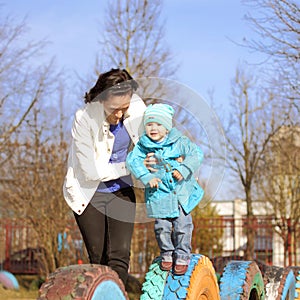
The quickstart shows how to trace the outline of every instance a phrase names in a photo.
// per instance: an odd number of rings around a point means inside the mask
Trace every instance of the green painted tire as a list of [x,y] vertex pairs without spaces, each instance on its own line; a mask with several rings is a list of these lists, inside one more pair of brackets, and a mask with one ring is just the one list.
[[160,270],[160,263],[161,259],[160,258],[156,258],[150,266],[148,272],[146,273],[145,280],[142,286],[142,294],[140,298],[140,300],[157,300],[162,299],[165,285],[166,279],[168,275],[168,272]]

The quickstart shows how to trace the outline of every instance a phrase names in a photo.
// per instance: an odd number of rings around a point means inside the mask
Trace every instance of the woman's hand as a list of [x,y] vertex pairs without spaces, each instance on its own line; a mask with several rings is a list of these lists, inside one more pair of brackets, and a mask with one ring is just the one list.
[[154,178],[150,180],[149,183],[150,187],[153,188],[157,188],[159,187],[159,183],[162,181],[158,178]]
[[155,172],[158,170],[154,168],[152,166],[156,164],[157,164],[157,159],[155,158],[155,154],[153,153],[148,153],[144,161],[144,164],[149,171],[151,172]]

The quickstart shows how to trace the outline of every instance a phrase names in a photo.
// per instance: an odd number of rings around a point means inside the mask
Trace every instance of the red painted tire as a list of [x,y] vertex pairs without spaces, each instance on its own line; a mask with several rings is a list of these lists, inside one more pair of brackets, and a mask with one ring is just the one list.
[[104,300],[108,299],[121,300],[129,300],[123,284],[117,273],[107,266],[88,264],[84,264],[82,265],[73,265],[59,268],[54,272],[49,275],[39,290],[39,296],[38,300],[54,300],[67,299]]

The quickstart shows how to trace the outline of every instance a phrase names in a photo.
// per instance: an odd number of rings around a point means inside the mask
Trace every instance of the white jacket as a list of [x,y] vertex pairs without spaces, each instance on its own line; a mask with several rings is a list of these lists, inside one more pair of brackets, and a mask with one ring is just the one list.
[[[100,182],[115,179],[129,174],[124,162],[113,164],[109,163],[114,143],[114,136],[109,130],[109,123],[106,122],[105,115],[102,103],[98,102],[92,102],[87,104],[76,112],[72,128],[72,140],[68,160],[68,166],[63,188],[64,197],[67,203],[76,214],[82,214],[93,196]],[[136,143],[144,131],[142,122],[145,105],[141,98],[133,93],[129,108],[124,115],[124,124],[133,142]]]

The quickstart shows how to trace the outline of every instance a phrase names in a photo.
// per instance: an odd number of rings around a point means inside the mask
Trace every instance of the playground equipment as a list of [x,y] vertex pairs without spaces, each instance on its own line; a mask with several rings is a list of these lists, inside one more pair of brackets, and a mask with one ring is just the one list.
[[156,299],[163,299],[167,300],[176,299],[203,299],[216,300],[220,299],[219,294],[219,289],[214,269],[209,259],[205,256],[193,254],[187,271],[184,275],[179,276],[175,275],[171,272],[161,271],[159,266],[160,262],[160,259],[156,259],[150,267],[148,272],[146,275],[142,290],[141,300]]
[[[283,268],[264,265],[254,261],[231,260],[226,262],[222,268],[215,269],[210,259],[200,254],[192,254],[190,263],[187,272],[183,275],[174,275],[172,271],[162,271],[159,266],[161,258],[156,258],[150,266],[142,286],[142,293],[140,300],[254,300],[300,300],[300,268],[296,267]],[[116,273],[108,267],[99,265],[82,264],[59,268],[53,273],[49,275],[45,283],[41,286],[39,300],[64,299],[110,300],[129,300],[123,284]]]
[[4,287],[8,289],[13,289],[17,290],[19,289],[19,285],[18,281],[15,276],[11,273],[7,271],[3,270],[1,271],[0,272],[0,284]]
[[38,300],[46,299],[48,300],[69,299],[100,300],[127,300],[128,298],[123,284],[115,271],[106,266],[86,264],[82,264],[80,265],[73,265],[59,268],[48,276],[46,282],[41,286]]

